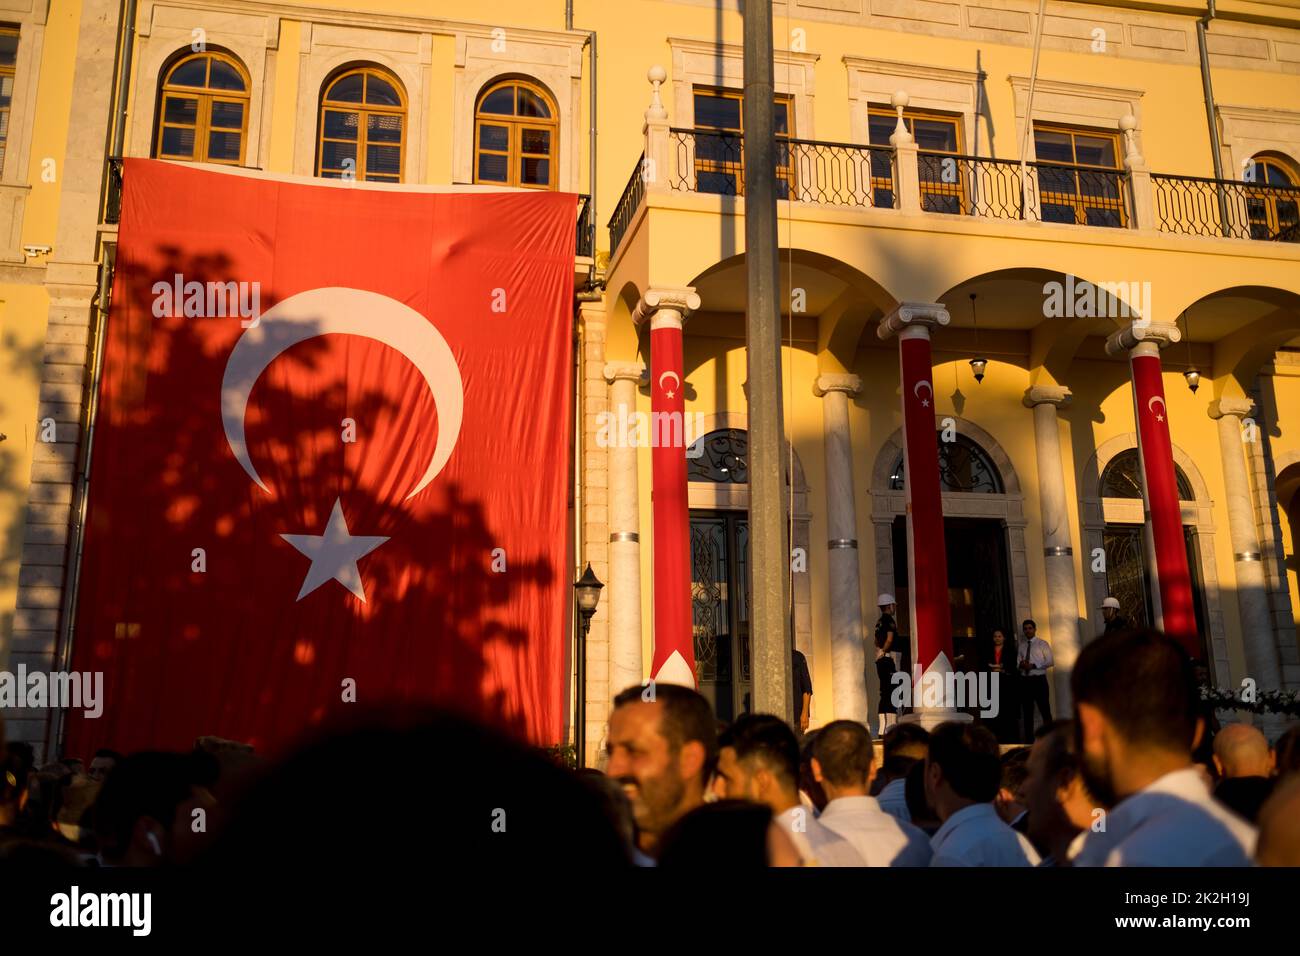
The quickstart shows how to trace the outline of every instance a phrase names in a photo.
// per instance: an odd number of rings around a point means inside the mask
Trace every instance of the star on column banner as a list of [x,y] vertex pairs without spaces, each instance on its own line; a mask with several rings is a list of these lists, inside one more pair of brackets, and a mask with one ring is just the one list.
[[364,603],[366,599],[357,561],[387,541],[390,537],[374,536],[353,536],[349,532],[340,501],[337,497],[323,535],[302,535],[280,534],[282,538],[311,560],[311,564],[296,600],[300,601],[307,595],[330,580],[337,580]]

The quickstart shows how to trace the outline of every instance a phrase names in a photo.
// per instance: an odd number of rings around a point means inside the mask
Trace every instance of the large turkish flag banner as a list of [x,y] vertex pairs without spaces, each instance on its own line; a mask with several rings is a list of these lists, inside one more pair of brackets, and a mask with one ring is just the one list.
[[338,708],[399,700],[446,705],[543,743],[560,741],[563,723],[568,622],[568,484],[570,477],[573,253],[576,196],[541,192],[438,192],[348,183],[311,183],[129,159],[93,446],[86,533],[73,638],[73,668],[104,673],[104,716],[68,715],[68,752],[88,755],[95,746],[189,748],[197,735],[212,734],[275,749]]

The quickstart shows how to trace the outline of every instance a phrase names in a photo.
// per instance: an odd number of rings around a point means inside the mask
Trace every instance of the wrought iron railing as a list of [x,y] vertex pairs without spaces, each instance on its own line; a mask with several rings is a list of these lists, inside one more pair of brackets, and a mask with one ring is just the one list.
[[1038,210],[1040,221],[1120,228],[1129,226],[1132,220],[1129,204],[1128,174],[1126,170],[1038,162],[1027,164],[1036,171]]
[[1300,242],[1300,187],[1285,186],[1153,173],[1152,179],[1157,223],[1161,231],[1178,234],[1272,241]]
[[[892,150],[888,147],[860,145],[779,137],[776,143],[777,198],[814,204],[859,207],[894,204],[892,193],[876,195],[874,186],[884,170],[887,176],[892,160]],[[743,135],[735,132],[674,128],[669,131],[669,153],[673,161],[666,177],[668,189],[675,191],[740,196],[744,191]]]
[[999,219],[1037,219],[1037,206],[1033,198],[1036,185],[1035,170],[1027,166],[1023,170],[1019,161],[921,151],[918,155],[918,166],[921,205],[925,211],[968,215]]
[[581,257],[592,257],[594,250],[594,231],[592,227],[592,215],[590,194],[579,194],[579,206],[576,227],[576,256]]
[[608,226],[610,233],[610,252],[612,256],[619,247],[623,237],[642,201],[645,193],[645,179],[648,172],[646,168],[645,156],[643,152],[635,164],[633,171],[609,221]]

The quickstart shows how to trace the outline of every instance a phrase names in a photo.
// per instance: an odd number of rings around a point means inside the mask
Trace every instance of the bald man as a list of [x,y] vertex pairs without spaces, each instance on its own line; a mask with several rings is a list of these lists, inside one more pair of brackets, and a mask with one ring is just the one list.
[[1264,805],[1259,815],[1260,828],[1255,862],[1262,866],[1300,867],[1300,774],[1290,774],[1280,780],[1272,795]]
[[1214,738],[1214,759],[1221,781],[1215,791],[1215,798],[1251,823],[1256,822],[1261,808],[1273,789],[1274,781],[1272,777],[1274,758],[1266,739],[1260,730],[1249,724],[1239,723],[1224,726]]

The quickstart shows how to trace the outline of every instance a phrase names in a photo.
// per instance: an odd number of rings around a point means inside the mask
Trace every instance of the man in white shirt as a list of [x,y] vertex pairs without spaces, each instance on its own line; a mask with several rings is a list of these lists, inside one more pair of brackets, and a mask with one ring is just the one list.
[[812,772],[829,799],[818,821],[851,844],[869,867],[891,867],[928,866],[931,856],[929,840],[921,830],[884,812],[875,798],[867,795],[875,772],[873,747],[870,735],[863,725],[850,720],[838,720],[824,726],[818,733],[813,745]]
[[1213,799],[1203,774],[1190,757],[1204,729],[1191,662],[1179,642],[1156,631],[1109,633],[1083,648],[1071,677],[1082,771],[1089,792],[1108,810],[1104,830],[1089,831],[1076,847],[1073,863],[1079,866],[1249,866],[1256,844],[1256,829]]
[[1020,677],[1019,691],[1024,725],[1024,742],[1034,741],[1034,707],[1038,707],[1044,726],[1052,723],[1052,718],[1047,670],[1054,665],[1052,650],[1046,641],[1036,636],[1036,623],[1030,618],[1022,623],[1022,639],[1017,650],[1017,664]]
[[719,737],[719,756],[716,774],[724,796],[733,799],[743,799],[766,805],[772,810],[774,821],[790,836],[805,866],[861,866],[865,863],[850,844],[821,824],[812,811],[801,805],[798,792],[799,750],[794,733],[786,723],[775,716],[750,714],[740,718]]
[[918,722],[893,725],[885,734],[883,740],[883,759],[881,775],[886,782],[876,796],[882,811],[905,822],[911,822],[911,816],[906,800],[906,780],[913,766],[917,763],[924,760],[928,752],[929,734]]
[[998,743],[995,736],[981,724],[948,722],[932,731],[925,771],[926,795],[942,824],[931,840],[933,855],[930,866],[1036,866],[1040,857],[1029,841],[1002,821],[992,803],[998,792],[1001,775]]

